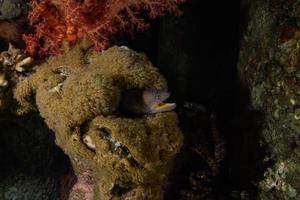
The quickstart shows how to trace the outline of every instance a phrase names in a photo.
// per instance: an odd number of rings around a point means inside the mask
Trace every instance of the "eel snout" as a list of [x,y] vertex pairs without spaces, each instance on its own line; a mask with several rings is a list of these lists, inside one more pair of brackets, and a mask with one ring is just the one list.
[[145,90],[143,94],[143,98],[146,105],[149,109],[149,113],[167,112],[168,111],[174,110],[176,107],[176,103],[170,103],[164,102],[170,97],[170,93],[166,91],[147,89],[149,90]]
[[121,99],[121,109],[127,112],[127,113],[136,114],[150,114],[170,111],[176,108],[176,104],[174,103],[166,103],[165,101],[169,98],[170,94],[169,92],[161,90],[149,89],[145,89],[147,90],[130,90],[124,91],[124,92]]

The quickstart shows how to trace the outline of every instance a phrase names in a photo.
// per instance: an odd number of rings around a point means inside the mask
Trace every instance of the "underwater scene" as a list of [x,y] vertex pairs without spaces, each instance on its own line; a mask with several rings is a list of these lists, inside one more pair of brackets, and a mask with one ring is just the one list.
[[0,200],[300,200],[300,0],[242,0],[220,1],[180,0],[0,0]]

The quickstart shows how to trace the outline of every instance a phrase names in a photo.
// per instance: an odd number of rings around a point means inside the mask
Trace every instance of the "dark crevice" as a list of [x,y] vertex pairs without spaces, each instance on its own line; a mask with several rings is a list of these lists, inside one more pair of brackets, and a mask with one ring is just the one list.
[[[36,114],[28,115],[25,117],[6,116],[3,113],[2,116],[10,120],[0,121],[0,139],[1,143],[0,150],[0,172],[1,182],[0,182],[2,189],[12,184],[16,187],[18,187],[24,191],[24,195],[34,198],[40,195],[45,195],[52,199],[57,199],[59,195],[61,177],[70,170],[70,162],[67,156],[63,153],[61,149],[54,144],[54,133],[48,129],[41,118]],[[39,193],[35,193],[37,189]]]
[[120,197],[131,191],[132,189],[131,185],[133,184],[129,183],[125,184],[128,186],[125,187],[118,184],[115,184],[112,190],[112,194],[115,195],[116,195]]
[[[239,41],[248,21],[247,7],[241,5],[239,0],[229,2],[203,2],[195,0],[189,0],[183,6],[183,14],[180,18],[169,16],[153,23],[150,31],[139,35],[127,45],[135,49],[146,52],[153,62],[167,78],[171,95],[171,101],[175,101],[178,106],[176,110],[179,114],[181,127],[185,137],[184,145],[180,154],[176,159],[173,171],[170,175],[168,192],[165,199],[255,199],[257,190],[256,182],[262,177],[265,166],[261,164],[265,151],[259,144],[260,133],[264,119],[263,113],[250,109],[249,92],[238,79],[237,68],[239,53]],[[198,147],[206,153],[199,155],[193,150]],[[214,131],[218,132],[218,139],[214,138]],[[214,121],[210,118],[212,114],[216,115]],[[223,161],[221,153],[224,149]]]

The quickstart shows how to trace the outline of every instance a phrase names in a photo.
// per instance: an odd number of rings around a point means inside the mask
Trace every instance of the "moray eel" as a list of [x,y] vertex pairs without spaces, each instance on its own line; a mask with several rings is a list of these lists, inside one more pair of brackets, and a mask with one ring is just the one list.
[[162,112],[165,112],[173,110],[177,107],[175,103],[165,103],[164,101],[168,99],[170,95],[170,93],[166,91],[163,91],[151,89],[147,89],[145,90],[128,90],[124,92],[123,92],[121,100],[121,110],[122,110],[127,113],[132,114],[136,114],[140,115],[145,114],[150,114]]

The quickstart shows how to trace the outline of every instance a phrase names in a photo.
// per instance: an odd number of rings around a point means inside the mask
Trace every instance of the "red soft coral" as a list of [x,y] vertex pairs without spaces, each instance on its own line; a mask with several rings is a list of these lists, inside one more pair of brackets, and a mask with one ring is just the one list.
[[177,6],[185,0],[30,0],[31,10],[28,17],[31,24],[35,29],[35,33],[23,36],[27,46],[27,52],[33,56],[37,55],[40,56],[55,55],[61,52],[61,48],[62,44],[65,40],[70,43],[73,44],[81,40],[86,35],[93,41],[97,50],[102,50],[108,47],[113,36],[118,33],[133,33],[136,31],[142,31],[148,28],[148,24],[143,17],[146,13],[151,18],[155,18],[169,12],[178,15],[180,12]]

